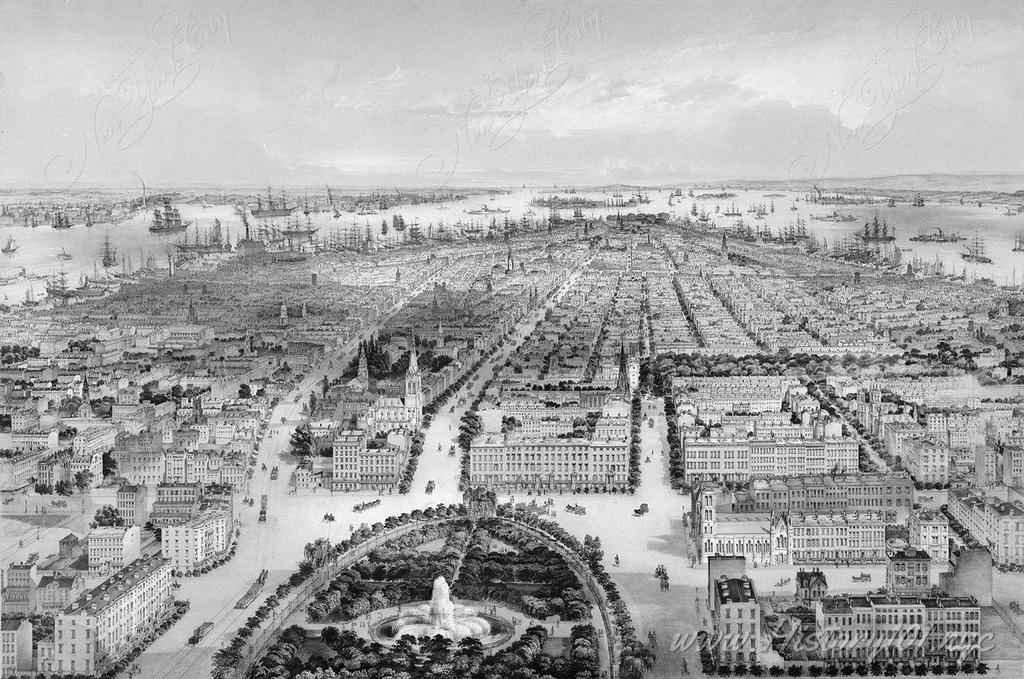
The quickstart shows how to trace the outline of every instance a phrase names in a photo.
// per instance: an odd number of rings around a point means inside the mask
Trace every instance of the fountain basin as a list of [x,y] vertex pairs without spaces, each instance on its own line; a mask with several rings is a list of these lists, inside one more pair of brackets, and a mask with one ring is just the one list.
[[[432,637],[439,634],[454,641],[470,636],[478,638],[484,648],[492,648],[506,643],[514,633],[513,624],[501,617],[489,614],[476,613],[474,607],[469,607],[456,605],[453,619],[449,624],[443,627],[432,622],[429,613],[430,601],[417,605],[413,605],[412,609],[399,615],[390,616],[370,626],[369,635],[373,640],[386,645],[392,645],[404,635],[410,635],[418,639],[423,636]],[[478,608],[485,608],[490,605],[480,601]]]

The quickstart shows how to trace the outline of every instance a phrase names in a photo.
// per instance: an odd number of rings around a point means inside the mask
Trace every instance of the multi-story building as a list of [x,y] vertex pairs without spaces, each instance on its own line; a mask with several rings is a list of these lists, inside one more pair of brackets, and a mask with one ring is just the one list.
[[22,563],[8,565],[5,575],[5,585],[2,592],[3,611],[5,615],[27,615],[33,613],[36,607],[36,586],[38,579],[35,563]]
[[886,586],[889,593],[897,595],[912,594],[927,594],[931,589],[932,583],[930,574],[932,558],[927,552],[910,547],[906,549],[894,552],[888,556],[886,575]]
[[839,513],[813,514],[795,513],[789,517],[790,531],[790,563],[803,563],[881,562],[885,557],[885,520],[881,512],[841,512]]
[[119,515],[128,525],[143,526],[148,520],[148,512],[147,503],[148,493],[146,485],[124,485],[119,488],[116,494],[116,508]]
[[825,574],[820,570],[816,568],[815,569],[806,571],[802,569],[798,570],[796,577],[796,596],[799,601],[806,603],[818,600],[828,595],[828,586]]
[[948,446],[938,443],[931,437],[907,439],[903,444],[903,460],[910,474],[918,483],[935,484],[945,484],[949,482],[949,474],[951,459],[951,451]]
[[731,578],[723,576],[710,584],[714,591],[712,615],[719,659],[724,664],[757,663],[766,649],[762,648],[762,628],[761,611],[754,588],[753,582],[746,576],[739,578]]
[[156,555],[136,560],[90,591],[86,592],[55,617],[53,639],[39,644],[40,671],[46,673],[100,675],[128,653],[167,616],[173,604],[171,568],[168,560]]
[[894,596],[877,594],[865,596],[842,595],[825,598],[815,603],[815,629],[822,659],[838,663],[869,664],[874,661],[926,663],[978,662],[980,655],[980,636],[981,608],[973,598],[942,596],[938,597]]
[[966,489],[949,491],[948,511],[979,543],[987,547],[995,563],[1024,565],[1024,504],[1018,500],[1006,501],[998,497]]
[[79,431],[74,437],[72,444],[73,453],[77,456],[90,457],[97,453],[101,455],[114,449],[117,429],[109,426],[95,426]]
[[123,568],[140,557],[141,549],[141,529],[137,526],[94,527],[86,537],[89,569],[90,576],[107,575]]
[[150,515],[150,521],[157,527],[164,527],[171,524],[181,522],[197,516],[203,495],[203,488],[201,483],[170,482],[158,484],[156,488],[156,496]]
[[32,647],[32,640],[33,624],[27,618],[11,618],[2,620],[2,635],[0,639],[0,676],[9,677],[22,673],[31,673],[34,667]]
[[949,525],[947,517],[939,511],[921,509],[912,511],[909,516],[909,542],[911,547],[926,551],[934,562],[941,564],[947,564],[950,558],[949,543]]
[[702,504],[709,495],[718,507],[735,512],[801,512],[810,513],[856,511],[887,511],[909,510],[913,503],[913,481],[905,471],[885,474],[874,473],[828,474],[816,475],[812,474],[754,479],[743,485],[728,487],[724,484],[704,481],[700,484],[701,492],[692,495],[695,506]]
[[843,437],[807,439],[702,438],[690,437],[682,441],[682,451],[686,478],[691,483],[698,483],[704,480],[742,482],[757,478],[806,474],[854,473],[858,468],[858,445],[855,439]]
[[366,436],[363,430],[347,430],[337,433],[333,442],[332,462],[333,466],[332,481],[332,490],[353,490],[359,488],[359,460],[366,449]]
[[54,612],[64,609],[85,591],[85,581],[81,574],[74,573],[69,575],[42,575],[36,587],[36,595],[37,609],[41,612]]
[[233,529],[233,523],[230,515],[222,511],[215,511],[185,522],[166,526],[162,531],[161,548],[163,556],[171,561],[172,570],[184,572],[193,571],[225,553],[230,547]]
[[494,488],[533,488],[551,490],[557,489],[602,488],[623,490],[628,484],[629,439],[569,438],[552,437],[540,439],[517,436],[513,434],[484,434],[472,443],[470,450],[470,477],[473,484]]
[[399,482],[408,457],[407,443],[403,441],[398,443],[390,442],[385,439],[371,439],[358,457],[359,484],[364,488],[381,489],[396,486]]

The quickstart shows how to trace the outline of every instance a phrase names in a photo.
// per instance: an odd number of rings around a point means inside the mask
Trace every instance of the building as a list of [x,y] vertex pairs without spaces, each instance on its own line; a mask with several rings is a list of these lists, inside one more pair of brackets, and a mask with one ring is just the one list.
[[32,673],[34,666],[32,644],[32,637],[33,625],[27,618],[12,618],[2,620],[2,640],[0,640],[0,676],[11,677],[18,673]]
[[359,488],[359,460],[366,449],[366,436],[363,430],[348,430],[337,433],[333,441],[332,464],[332,490],[353,490]]
[[928,597],[906,596],[898,597],[877,594],[865,596],[842,595],[825,598],[815,603],[815,631],[822,659],[839,664],[869,664],[875,661],[908,662],[924,664],[978,662],[980,657],[980,628],[981,609],[976,600],[968,597]]
[[198,515],[199,509],[203,496],[203,487],[201,483],[170,482],[158,484],[156,488],[156,496],[150,514],[150,522],[156,527],[162,528],[168,525],[188,520]]
[[149,514],[147,506],[148,491],[146,485],[124,485],[119,488],[116,494],[116,508],[120,517],[124,520],[127,525],[144,526],[148,519]]
[[166,526],[163,530],[161,543],[162,555],[170,561],[172,569],[177,572],[188,572],[198,569],[227,552],[232,541],[233,533],[233,523],[229,514],[221,511],[215,511],[185,522]]
[[780,439],[768,438],[714,438],[688,437],[681,442],[686,480],[694,484],[704,481],[718,481],[745,482],[751,479],[808,474],[852,473],[858,470],[858,444],[855,439],[843,437],[797,438]]
[[55,612],[64,609],[85,591],[85,580],[78,572],[68,575],[42,575],[36,587],[37,610],[41,612]]
[[370,439],[358,459],[359,482],[362,487],[380,490],[386,488],[396,486],[399,482],[408,457],[408,445],[404,436],[399,435],[400,442],[393,442],[393,436],[386,439],[376,438]]
[[150,556],[133,562],[95,588],[85,593],[55,617],[53,639],[39,644],[40,665],[38,670],[45,673],[100,675],[125,656],[168,616],[173,604],[171,568],[168,560],[157,556]]
[[909,510],[913,503],[913,481],[905,471],[896,473],[808,474],[752,480],[745,484],[728,487],[722,483],[705,481],[700,484],[701,492],[693,494],[694,507],[698,514],[709,495],[720,511],[738,512],[796,512],[815,513],[853,511],[890,511]]
[[895,595],[914,594],[926,594],[931,591],[932,583],[930,575],[932,558],[928,553],[911,547],[904,550],[897,551],[889,555],[886,573],[886,586],[888,592]]
[[91,457],[96,453],[101,454],[114,450],[117,430],[113,427],[105,426],[101,427],[93,426],[78,432],[74,437],[72,443],[72,449],[75,456]]
[[807,563],[882,562],[885,558],[885,521],[881,512],[840,512],[817,514],[795,513],[789,516],[790,534],[790,551],[789,558],[791,563]]
[[903,459],[907,469],[916,482],[923,484],[934,484],[943,485],[948,484],[951,459],[951,451],[948,446],[938,443],[930,437],[912,438],[905,441],[903,447]]
[[948,511],[980,544],[988,548],[995,563],[1024,565],[1024,504],[1018,500],[1007,501],[995,496],[964,489],[949,491]]
[[140,557],[141,551],[141,529],[137,526],[99,527],[92,529],[86,537],[89,569],[90,576],[107,575],[120,570]]
[[36,608],[36,586],[38,578],[35,564],[28,563],[12,564],[6,569],[5,582],[2,593],[3,611],[5,615],[27,615],[33,613]]
[[912,511],[909,516],[909,540],[910,546],[927,552],[935,563],[948,564],[950,556],[949,543],[949,525],[947,517],[939,511],[921,509]]
[[714,592],[712,616],[720,662],[726,664],[755,663],[763,657],[761,609],[758,603],[753,583],[747,576],[732,578],[724,576],[710,584]]
[[807,603],[824,598],[828,593],[828,587],[825,575],[821,570],[815,569],[807,571],[801,569],[797,571],[796,580],[796,598],[802,602]]

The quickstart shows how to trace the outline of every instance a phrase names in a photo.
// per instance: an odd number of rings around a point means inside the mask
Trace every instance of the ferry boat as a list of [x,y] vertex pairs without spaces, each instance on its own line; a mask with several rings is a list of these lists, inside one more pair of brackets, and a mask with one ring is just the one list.
[[935,242],[939,243],[956,242],[966,239],[958,234],[946,234],[941,228],[935,227],[933,233],[922,232],[917,235],[910,238],[909,240],[917,242]]

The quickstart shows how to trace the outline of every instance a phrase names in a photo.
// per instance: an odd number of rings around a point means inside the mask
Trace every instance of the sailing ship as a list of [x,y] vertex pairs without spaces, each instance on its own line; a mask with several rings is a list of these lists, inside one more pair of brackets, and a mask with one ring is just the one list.
[[888,207],[892,208],[896,206],[896,202],[895,198],[891,197],[890,197],[887,202],[887,207]]
[[288,207],[286,203],[286,197],[282,194],[281,202],[275,202],[270,187],[268,187],[268,202],[267,207],[263,206],[261,199],[257,196],[257,208],[251,210],[252,216],[258,218],[285,217],[290,215],[295,209],[295,207]]
[[55,212],[51,224],[52,228],[61,230],[66,229],[70,229],[72,225],[66,213],[62,212]]
[[933,233],[922,232],[917,235],[910,238],[909,240],[917,242],[935,242],[939,243],[954,242],[966,239],[958,234],[946,234],[941,228],[935,227]]
[[976,233],[973,240],[964,247],[968,250],[960,255],[966,261],[978,263],[991,263],[992,259],[986,255],[984,241],[979,238]]
[[895,228],[890,232],[890,228],[884,220],[880,224],[877,213],[876,213],[872,221],[865,224],[863,230],[857,234],[859,238],[866,242],[886,242],[895,240]]
[[30,286],[26,293],[23,305],[27,307],[33,307],[38,306],[39,302],[35,298],[34,291],[31,285]]
[[13,236],[9,236],[7,242],[1,251],[6,255],[11,256],[18,250],[20,246],[13,238]]
[[118,262],[116,249],[112,245],[108,234],[104,241],[103,248],[101,252],[101,261],[104,268],[110,268],[116,266]]
[[172,206],[169,198],[165,198],[163,202],[163,208],[158,207],[154,209],[154,218],[152,223],[149,227],[150,233],[163,234],[167,234],[185,231],[190,226],[191,222],[182,220],[179,212],[177,208]]
[[742,215],[734,201],[729,207],[727,211],[723,212],[723,216],[732,217],[741,217]]
[[1016,252],[1024,252],[1024,233],[1018,232],[1015,237],[1013,251]]
[[62,248],[60,253],[57,254],[57,258],[63,261],[67,261],[72,259],[74,257],[69,253],[67,252],[65,248]]

